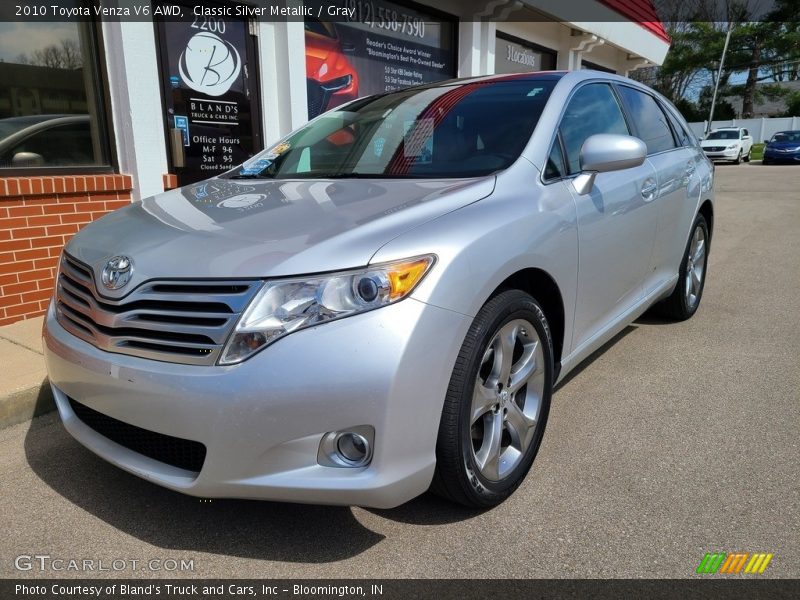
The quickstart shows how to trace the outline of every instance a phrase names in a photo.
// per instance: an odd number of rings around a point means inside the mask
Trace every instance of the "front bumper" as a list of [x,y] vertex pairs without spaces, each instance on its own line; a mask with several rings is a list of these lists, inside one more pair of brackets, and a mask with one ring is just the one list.
[[775,163],[800,163],[800,152],[787,152],[765,151],[763,158],[763,160]]
[[[67,430],[83,445],[110,462],[145,479],[180,492],[203,497],[230,497],[390,508],[409,500],[428,489],[435,467],[435,446],[443,400],[455,360],[471,318],[409,298],[391,306],[291,334],[240,365],[221,367],[181,365],[104,352],[68,333],[57,323],[51,307],[45,320],[44,347],[49,376],[60,415]],[[70,406],[69,398],[112,418],[150,431],[203,443],[208,451],[199,474],[154,460],[109,440],[80,420]],[[318,465],[317,454],[324,433],[367,424],[376,429],[372,462],[363,468],[338,468]]]
[[736,160],[736,159],[740,151],[741,150],[738,148],[728,150],[720,151],[716,151],[712,152],[704,149],[704,152],[707,157],[712,160]]

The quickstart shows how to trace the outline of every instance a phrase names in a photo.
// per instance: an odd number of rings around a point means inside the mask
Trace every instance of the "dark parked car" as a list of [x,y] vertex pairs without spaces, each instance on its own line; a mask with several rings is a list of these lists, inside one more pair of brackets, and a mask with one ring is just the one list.
[[764,165],[779,163],[783,163],[800,164],[800,130],[794,130],[790,131],[783,131],[775,133],[771,139],[765,142],[766,144],[762,161]]
[[51,115],[37,115],[0,119],[0,167],[37,167],[95,165],[89,115]]

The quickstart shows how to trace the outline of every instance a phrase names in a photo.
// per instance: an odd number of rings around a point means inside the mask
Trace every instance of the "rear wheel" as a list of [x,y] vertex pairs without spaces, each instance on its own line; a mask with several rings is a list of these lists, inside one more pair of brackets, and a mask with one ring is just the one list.
[[709,233],[706,220],[700,213],[695,220],[680,268],[678,281],[672,294],[656,307],[657,312],[668,318],[678,321],[685,320],[692,317],[697,310],[702,296],[707,268],[709,241]]
[[476,508],[488,508],[501,503],[520,485],[530,468],[541,442],[549,409],[553,380],[553,357],[550,330],[542,309],[530,295],[518,290],[509,290],[496,295],[478,313],[464,341],[451,378],[441,420],[437,448],[437,466],[431,490],[455,502]]

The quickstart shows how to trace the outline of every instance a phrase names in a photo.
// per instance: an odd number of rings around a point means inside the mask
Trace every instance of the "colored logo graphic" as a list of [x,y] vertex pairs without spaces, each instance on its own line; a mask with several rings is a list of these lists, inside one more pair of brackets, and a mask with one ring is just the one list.
[[773,557],[773,553],[729,553],[719,552],[717,553],[706,553],[703,559],[697,568],[695,573],[702,574],[712,574],[716,573],[725,574],[737,574],[741,573],[754,574],[760,574],[764,572]]
[[189,41],[185,50],[181,55],[178,62],[179,71],[181,78],[187,86],[196,91],[204,93],[210,96],[220,96],[226,93],[231,87],[241,71],[241,58],[235,47],[215,34],[207,32],[202,32],[194,35]]

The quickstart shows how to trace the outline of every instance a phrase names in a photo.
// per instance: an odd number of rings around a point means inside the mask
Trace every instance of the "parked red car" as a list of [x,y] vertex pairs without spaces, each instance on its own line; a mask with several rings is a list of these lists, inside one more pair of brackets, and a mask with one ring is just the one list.
[[312,118],[328,110],[358,97],[358,76],[355,69],[344,53],[353,51],[354,47],[349,44],[342,44],[333,24],[316,20],[305,20],[305,46],[309,118]]

